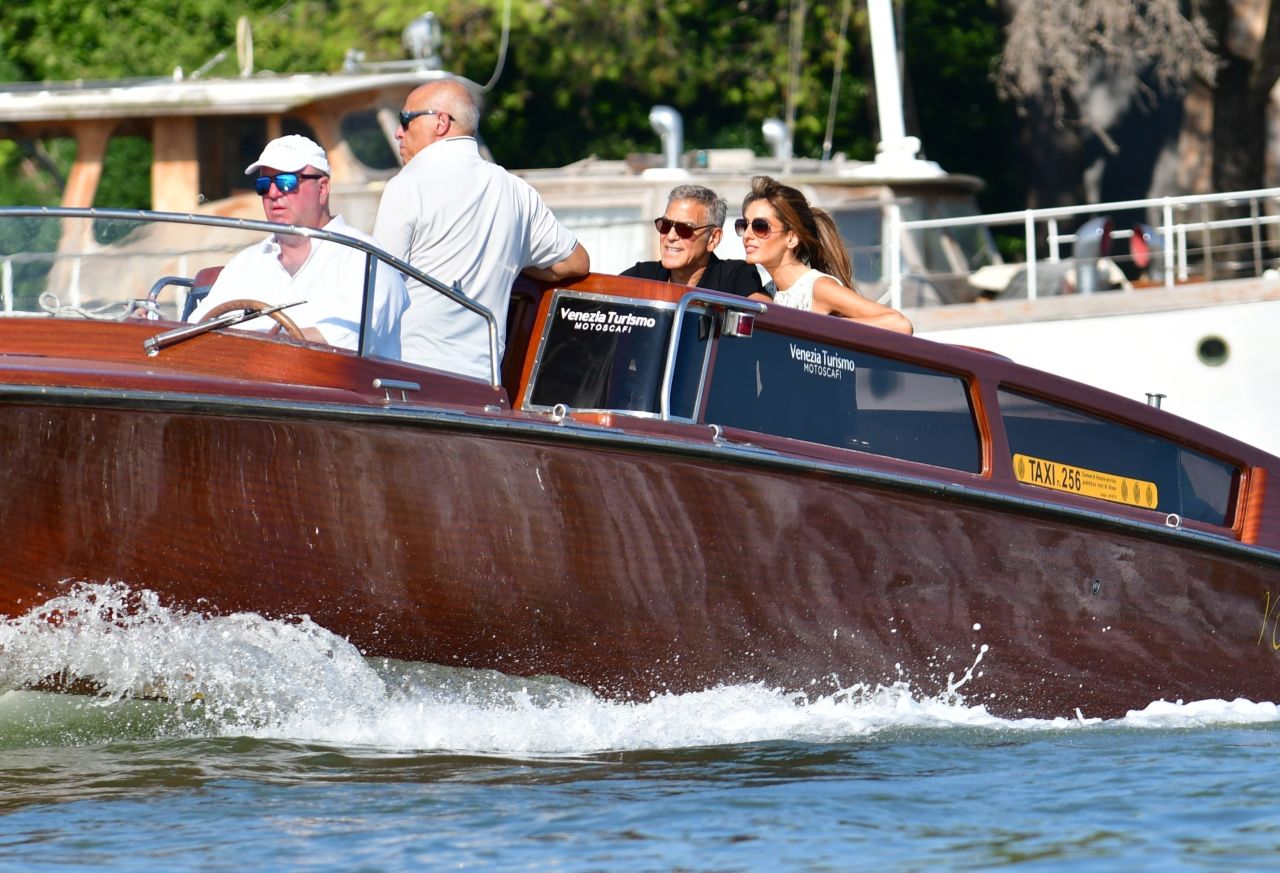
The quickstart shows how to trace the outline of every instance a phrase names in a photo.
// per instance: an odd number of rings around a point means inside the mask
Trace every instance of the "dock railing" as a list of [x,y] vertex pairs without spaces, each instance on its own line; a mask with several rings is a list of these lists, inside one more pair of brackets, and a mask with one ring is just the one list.
[[[901,309],[903,301],[903,238],[908,232],[981,225],[990,228],[1021,225],[1025,239],[1025,272],[1027,299],[1037,299],[1037,263],[1061,263],[1063,245],[1077,242],[1076,234],[1060,232],[1060,223],[1078,217],[1102,217],[1138,210],[1156,211],[1161,218],[1154,228],[1160,235],[1161,274],[1165,288],[1189,280],[1194,261],[1206,279],[1214,279],[1215,247],[1212,242],[1213,232],[1244,228],[1251,229],[1250,239],[1246,242],[1255,275],[1261,276],[1269,260],[1263,228],[1280,223],[1280,212],[1268,213],[1266,207],[1280,205],[1280,187],[1234,192],[1139,199],[1063,207],[1053,207],[953,218],[903,220],[900,207],[890,203],[886,213],[886,281],[892,306]],[[1242,217],[1210,218],[1213,207],[1247,207],[1249,215]],[[1112,239],[1132,238],[1132,229],[1117,229],[1109,233]],[[1240,248],[1240,242],[1217,247],[1218,254]],[[1042,224],[1046,253],[1041,260],[1038,245]]]

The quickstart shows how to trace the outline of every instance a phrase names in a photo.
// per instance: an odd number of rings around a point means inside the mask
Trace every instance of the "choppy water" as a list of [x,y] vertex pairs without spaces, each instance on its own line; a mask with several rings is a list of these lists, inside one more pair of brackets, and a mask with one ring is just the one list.
[[[631,704],[603,701],[571,685],[363,659],[348,644],[306,621],[268,622],[252,614],[213,619],[170,611],[137,596],[126,613],[121,589],[96,586],[60,604],[61,625],[34,618],[0,624],[0,870],[334,870],[475,869],[584,870],[887,870],[981,869],[1218,870],[1271,869],[1280,861],[1280,806],[1275,789],[1280,749],[1280,708],[1269,702],[1154,703],[1119,720],[1003,720],[958,699],[918,699],[908,688],[855,689],[807,702],[758,686],[731,687]],[[12,690],[62,668],[99,677],[105,696],[97,698]]]

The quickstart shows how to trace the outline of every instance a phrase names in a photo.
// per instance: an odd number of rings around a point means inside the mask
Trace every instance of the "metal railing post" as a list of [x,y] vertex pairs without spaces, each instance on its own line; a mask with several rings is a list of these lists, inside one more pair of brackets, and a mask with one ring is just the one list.
[[903,287],[901,268],[902,234],[901,210],[898,204],[890,203],[886,210],[887,237],[885,249],[887,259],[888,279],[891,306],[896,309],[902,309]]
[[1262,253],[1259,218],[1259,206],[1257,198],[1250,198],[1250,205],[1251,227],[1254,270],[1254,276],[1259,278],[1262,274]]
[[1165,198],[1162,207],[1164,247],[1164,284],[1166,288],[1172,288],[1175,282],[1174,267],[1174,256],[1175,238],[1173,222],[1173,205],[1170,198]]
[[1210,207],[1208,203],[1201,203],[1201,230],[1205,277],[1206,281],[1214,281],[1215,275],[1214,262],[1212,244],[1212,232],[1210,226]]
[[1032,210],[1026,210],[1024,218],[1024,224],[1026,239],[1026,260],[1027,266],[1026,271],[1028,300],[1035,300],[1037,296],[1037,283],[1035,232],[1035,218]]
[[1176,235],[1178,242],[1178,253],[1177,257],[1178,267],[1178,279],[1185,282],[1189,277],[1188,258],[1187,249],[1188,245],[1187,241],[1186,224],[1179,224],[1176,229]]

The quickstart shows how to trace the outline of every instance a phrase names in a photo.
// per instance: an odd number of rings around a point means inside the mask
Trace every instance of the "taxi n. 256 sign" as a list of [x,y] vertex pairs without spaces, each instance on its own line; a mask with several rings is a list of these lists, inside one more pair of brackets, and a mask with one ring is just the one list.
[[1014,454],[1014,474],[1020,482],[1046,488],[1154,510],[1158,502],[1158,489],[1154,482],[1112,474],[1022,454]]

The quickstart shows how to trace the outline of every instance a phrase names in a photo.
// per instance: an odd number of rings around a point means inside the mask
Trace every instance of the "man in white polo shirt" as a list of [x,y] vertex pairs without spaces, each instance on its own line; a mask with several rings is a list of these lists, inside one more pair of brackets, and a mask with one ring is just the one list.
[[[197,322],[214,307],[229,300],[248,298],[272,305],[306,301],[284,310],[310,340],[356,350],[363,310],[366,255],[354,248],[297,235],[275,234],[237,253],[222,270],[206,298],[195,308],[187,320]],[[329,164],[324,150],[307,136],[287,135],[269,142],[258,159],[246,169],[246,175],[256,175],[255,188],[262,198],[264,212],[268,221],[326,230],[373,242],[372,238],[329,212]],[[372,320],[365,338],[369,353],[390,358],[400,358],[400,320],[409,303],[401,273],[381,263],[376,274]],[[245,329],[266,330],[276,326],[270,318],[263,317],[244,323]]]
[[[488,308],[497,317],[500,355],[505,345],[506,319],[512,284],[520,272],[545,281],[561,281],[588,273],[589,255],[526,182],[480,156],[476,136],[480,109],[464,85],[455,79],[444,79],[419,86],[407,98],[396,135],[404,167],[384,188],[373,234],[383,248],[448,286],[458,282],[464,294]],[[402,359],[487,380],[491,375],[487,325],[483,318],[408,277],[410,305],[402,321]]]

